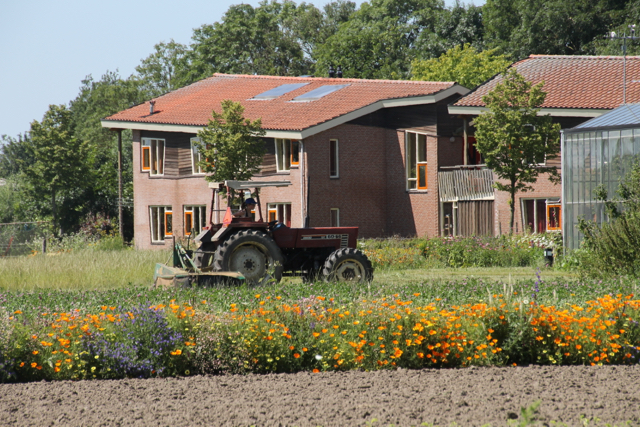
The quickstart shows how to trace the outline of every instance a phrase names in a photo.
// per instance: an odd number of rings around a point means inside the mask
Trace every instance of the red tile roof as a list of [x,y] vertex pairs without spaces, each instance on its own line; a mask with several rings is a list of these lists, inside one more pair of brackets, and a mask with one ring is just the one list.
[[[558,56],[532,55],[529,57],[512,65],[520,74],[533,83],[545,82],[543,89],[547,94],[543,108],[579,109],[613,109],[623,104],[623,57],[607,56]],[[626,97],[627,103],[640,103],[640,57],[626,57]],[[481,97],[490,91],[504,78],[499,74],[456,102],[453,106],[485,107]]]
[[[269,130],[299,131],[325,122],[383,100],[434,95],[454,87],[459,88],[457,93],[465,93],[466,89],[451,82],[396,81],[303,77],[287,77],[215,74],[214,76],[156,98],[153,116],[149,114],[149,101],[115,114],[103,120],[103,125],[108,126],[108,121],[195,126],[205,126],[211,117],[212,110],[221,111],[221,101],[228,99],[241,102],[245,109],[245,117],[253,120],[261,117],[263,128]],[[297,96],[324,85],[345,85],[350,85],[317,100],[308,102],[288,102]],[[249,100],[255,96],[283,84],[308,83],[308,84],[273,100]]]

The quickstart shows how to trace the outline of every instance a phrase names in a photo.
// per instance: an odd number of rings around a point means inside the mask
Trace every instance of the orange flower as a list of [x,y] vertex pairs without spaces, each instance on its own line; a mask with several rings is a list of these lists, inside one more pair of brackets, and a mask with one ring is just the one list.
[[320,372],[319,369],[313,369],[313,373],[317,373]]
[[312,334],[315,338],[319,337],[320,333],[316,332],[313,332]]
[[297,359],[298,357],[299,359],[300,355],[299,353],[295,353],[294,352],[293,357]]

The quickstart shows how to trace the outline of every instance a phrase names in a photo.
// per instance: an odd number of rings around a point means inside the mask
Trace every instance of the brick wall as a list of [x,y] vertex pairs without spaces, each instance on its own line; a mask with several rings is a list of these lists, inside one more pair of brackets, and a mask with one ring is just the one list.
[[[523,234],[523,228],[521,204],[521,199],[529,199],[544,198],[559,199],[561,196],[561,184],[554,185],[548,178],[548,174],[541,174],[536,183],[532,184],[534,191],[522,192],[516,193],[515,209],[514,216],[514,231],[518,234]],[[509,193],[495,190],[495,235],[504,234],[509,234],[510,216]],[[494,174],[494,179],[498,182],[507,183],[498,179]]]
[[[159,249],[170,248],[172,240],[166,239],[164,243],[151,243],[150,217],[149,206],[171,206],[173,214],[173,225],[174,235],[183,236],[184,222],[183,210],[185,205],[207,205],[207,213],[211,206],[212,192],[209,188],[203,176],[188,176],[180,178],[153,177],[147,172],[141,172],[141,131],[133,131],[133,157],[134,215],[134,243],[136,248],[145,249]],[[163,136],[172,137],[168,133]]]

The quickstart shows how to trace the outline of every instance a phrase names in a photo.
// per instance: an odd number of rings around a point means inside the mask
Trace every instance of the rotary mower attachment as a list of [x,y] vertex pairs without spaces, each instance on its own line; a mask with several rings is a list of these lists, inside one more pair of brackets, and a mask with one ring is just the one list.
[[174,241],[172,259],[172,266],[160,263],[156,264],[154,275],[154,285],[157,287],[189,287],[193,285],[205,286],[209,286],[220,283],[234,281],[232,282],[244,281],[244,277],[240,272],[223,271],[213,272],[212,267],[198,268],[194,263],[191,250],[185,250],[181,244]]

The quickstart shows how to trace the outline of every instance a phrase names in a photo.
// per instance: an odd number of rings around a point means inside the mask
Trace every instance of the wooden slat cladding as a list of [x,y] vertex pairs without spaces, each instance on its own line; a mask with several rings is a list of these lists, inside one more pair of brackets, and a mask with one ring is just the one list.
[[264,138],[265,142],[265,148],[266,150],[260,172],[256,175],[264,175],[275,174],[277,171],[276,159],[275,150],[275,142],[274,138]]
[[430,104],[417,106],[386,108],[353,120],[347,123],[364,126],[379,127],[390,129],[408,129],[426,132],[435,135],[437,128],[437,117],[435,105]]
[[485,200],[483,201],[459,201],[457,204],[458,210],[457,214],[458,222],[458,234],[462,236],[494,236],[494,200]]
[[494,180],[492,171],[488,169],[474,170],[463,170],[442,171],[438,173],[438,180],[440,201],[444,202],[468,200],[489,199],[493,199],[495,196],[493,185]]
[[195,134],[164,132],[141,131],[141,137],[146,138],[152,138],[163,139],[165,142],[165,152],[164,177],[173,178],[192,175],[190,138],[195,136]]

